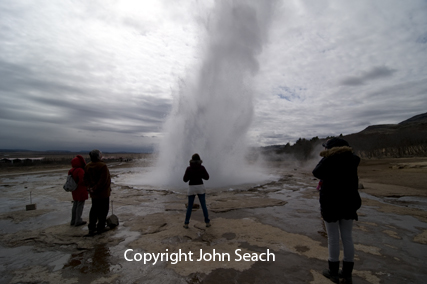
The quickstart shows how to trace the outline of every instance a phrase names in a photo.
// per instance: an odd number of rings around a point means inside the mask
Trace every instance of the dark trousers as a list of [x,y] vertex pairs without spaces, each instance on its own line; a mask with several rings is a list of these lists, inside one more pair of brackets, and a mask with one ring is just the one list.
[[[204,215],[205,223],[209,223],[210,221],[208,214],[205,197],[205,194],[197,194],[199,199],[202,210]],[[185,221],[185,224],[189,224],[189,223],[191,216],[192,211],[195,198],[195,195],[188,195],[188,203]]]
[[106,224],[106,220],[109,210],[109,196],[108,198],[92,199],[92,206],[90,210],[89,217],[89,223],[88,225],[89,231],[101,231],[105,228]]

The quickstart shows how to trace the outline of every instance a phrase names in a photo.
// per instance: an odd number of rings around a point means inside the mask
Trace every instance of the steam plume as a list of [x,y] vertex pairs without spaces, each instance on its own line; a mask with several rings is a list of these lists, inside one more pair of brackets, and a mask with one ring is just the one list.
[[182,82],[171,113],[164,127],[165,136],[160,145],[156,174],[166,184],[173,184],[182,183],[183,174],[192,154],[199,153],[211,177],[208,184],[215,186],[250,182],[261,178],[258,170],[250,168],[247,164],[245,158],[247,151],[247,132],[250,126],[254,112],[253,99],[253,93],[251,84],[252,78],[258,71],[259,67],[257,56],[261,51],[266,38],[268,23],[272,9],[272,1],[225,1],[218,1],[205,26],[208,34],[202,62],[199,70],[194,70],[194,74]]

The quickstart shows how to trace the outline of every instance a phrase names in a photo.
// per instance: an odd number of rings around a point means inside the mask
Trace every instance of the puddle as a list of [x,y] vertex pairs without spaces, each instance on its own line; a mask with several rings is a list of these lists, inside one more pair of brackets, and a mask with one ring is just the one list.
[[382,203],[391,204],[395,206],[414,208],[422,210],[427,211],[427,197],[418,196],[414,197],[414,196],[392,197],[377,197],[364,192],[359,192],[361,197],[367,198],[370,199],[375,200]]
[[422,210],[427,211],[427,197],[423,197],[419,196],[415,197],[411,196],[405,196],[403,197],[386,197],[385,196],[384,201],[390,203],[394,205],[403,206],[411,208],[414,208]]
[[71,268],[77,270],[81,273],[86,274],[90,273],[101,274],[106,274],[110,272],[111,257],[110,252],[109,246],[106,244],[98,244],[100,245],[95,245],[93,249],[89,251],[85,251],[81,253],[72,254],[69,258],[68,263],[64,265],[64,268]]
[[[426,228],[426,223],[422,222],[417,218],[408,214],[395,214],[388,212],[382,212],[376,209],[377,206],[371,207],[363,204],[363,198],[371,199],[377,201],[381,204],[383,204],[386,206],[397,206],[396,211],[400,207],[406,208],[410,206],[405,206],[400,204],[396,204],[393,202],[387,202],[386,198],[381,198],[373,196],[363,192],[360,192],[360,196],[362,197],[362,206],[357,213],[365,213],[359,219],[363,218],[366,222],[372,220],[372,222],[379,224],[386,224],[392,221],[394,226],[413,232],[418,232],[418,228]],[[373,211],[376,213],[371,213]]]

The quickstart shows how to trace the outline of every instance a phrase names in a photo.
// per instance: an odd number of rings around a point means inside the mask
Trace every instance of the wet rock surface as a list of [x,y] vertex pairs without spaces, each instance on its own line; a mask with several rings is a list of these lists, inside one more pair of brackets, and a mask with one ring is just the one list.
[[[0,283],[332,283],[320,274],[327,265],[327,238],[318,203],[317,183],[308,170],[273,166],[271,170],[278,178],[259,184],[236,186],[218,189],[208,188],[207,200],[212,226],[206,228],[200,208],[193,210],[189,228],[183,228],[186,195],[171,189],[124,184],[125,176],[134,174],[132,168],[110,166],[114,184],[112,197],[114,212],[120,219],[120,226],[94,237],[85,237],[88,231],[86,226],[74,227],[69,225],[72,205],[71,195],[61,189],[67,171],[41,171],[30,173],[0,174],[0,248],[1,254]],[[412,160],[389,160],[365,162],[361,166],[359,175],[364,188],[360,190],[363,202],[353,233],[356,255],[353,283],[425,283],[427,276],[425,271],[427,235],[426,189],[423,183],[426,174],[425,159]],[[30,192],[37,210],[25,211],[25,205],[30,203]],[[91,203],[87,200],[82,218],[87,221]]]

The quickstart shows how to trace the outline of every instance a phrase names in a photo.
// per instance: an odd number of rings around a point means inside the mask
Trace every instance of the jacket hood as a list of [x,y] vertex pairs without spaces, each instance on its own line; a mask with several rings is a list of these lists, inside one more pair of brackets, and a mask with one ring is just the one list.
[[353,153],[353,149],[351,147],[347,146],[343,146],[341,147],[334,147],[330,149],[326,149],[326,150],[320,152],[320,156],[323,157],[329,157],[335,155],[346,153]]
[[86,165],[85,159],[80,155],[77,155],[76,157],[72,159],[71,164],[73,168],[84,168]]
[[327,149],[330,149],[336,147],[350,146],[348,142],[346,140],[336,137],[329,139],[324,143],[321,145],[323,146]]
[[203,161],[201,160],[191,160],[189,162],[191,167],[192,166],[199,166],[201,165]]

